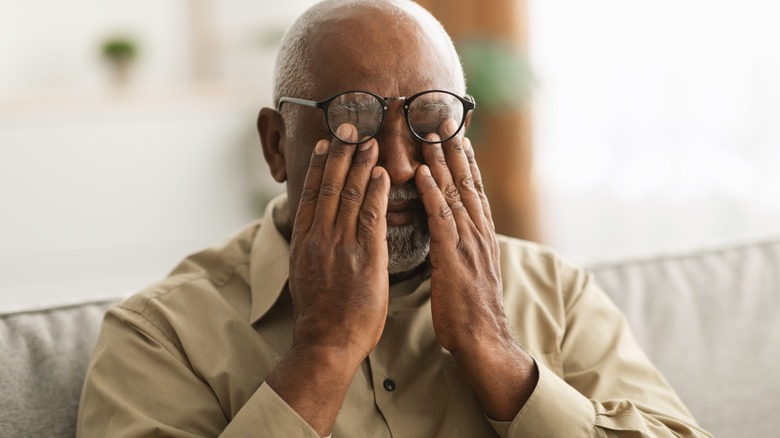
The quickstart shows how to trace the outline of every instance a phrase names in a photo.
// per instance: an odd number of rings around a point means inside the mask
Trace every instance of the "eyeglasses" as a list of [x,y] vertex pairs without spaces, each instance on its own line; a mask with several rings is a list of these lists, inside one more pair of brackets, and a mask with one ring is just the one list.
[[[467,113],[475,108],[475,102],[471,96],[461,97],[451,92],[440,90],[430,90],[418,93],[410,97],[383,97],[367,91],[347,91],[321,101],[317,101],[288,97],[280,97],[277,110],[281,112],[282,104],[288,102],[321,109],[324,113],[328,127],[333,135],[341,141],[348,144],[358,144],[369,140],[375,136],[381,128],[388,108],[388,101],[403,101],[403,110],[407,124],[411,132],[418,140],[428,143],[441,143],[453,138],[465,124]],[[431,133],[440,134],[440,128],[443,123],[450,119],[458,123],[458,127],[449,137],[436,141],[427,140],[426,136]],[[339,137],[336,132],[338,127],[344,123],[352,123],[358,130],[358,141],[353,141]]]

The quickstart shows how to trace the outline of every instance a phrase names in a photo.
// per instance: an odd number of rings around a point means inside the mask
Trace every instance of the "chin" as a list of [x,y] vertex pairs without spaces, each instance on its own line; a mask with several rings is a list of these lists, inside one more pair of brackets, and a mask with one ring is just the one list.
[[388,227],[387,236],[389,261],[388,266],[388,270],[389,274],[398,274],[408,272],[413,270],[425,262],[429,252],[430,246],[430,237],[427,227],[427,223],[421,225],[408,225]]

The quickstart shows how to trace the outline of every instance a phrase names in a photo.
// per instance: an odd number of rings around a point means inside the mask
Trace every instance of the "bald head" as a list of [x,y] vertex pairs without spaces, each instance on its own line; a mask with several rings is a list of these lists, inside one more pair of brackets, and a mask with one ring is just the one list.
[[[397,63],[379,63],[387,66],[387,74],[416,70],[405,64],[418,61],[420,53],[443,69],[428,69],[427,74],[448,76],[440,79],[452,91],[463,94],[465,90],[463,71],[452,41],[438,21],[427,10],[410,0],[325,0],[315,5],[304,13],[293,25],[284,37],[277,59],[274,84],[274,103],[282,96],[289,96],[321,99],[330,96],[312,96],[315,89],[327,90],[332,77],[338,77],[343,69],[362,69],[367,83],[363,88],[382,94],[383,90],[371,90],[370,85],[371,77],[379,73],[376,67],[383,57],[392,57]],[[415,54],[408,57],[398,56],[403,53]],[[348,88],[359,88],[357,83]]]

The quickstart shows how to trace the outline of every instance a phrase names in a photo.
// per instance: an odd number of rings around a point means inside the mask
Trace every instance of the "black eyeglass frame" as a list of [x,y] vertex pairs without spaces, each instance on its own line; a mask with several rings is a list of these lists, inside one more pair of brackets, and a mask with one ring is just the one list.
[[[471,95],[467,95],[462,97],[452,92],[444,90],[428,90],[417,93],[409,97],[383,97],[369,91],[361,90],[349,90],[337,94],[321,101],[317,101],[284,96],[280,98],[277,107],[277,112],[281,113],[282,104],[288,102],[321,109],[325,118],[326,124],[333,135],[341,141],[348,144],[356,144],[363,143],[375,137],[382,127],[385,119],[388,107],[388,101],[403,101],[403,106],[404,116],[409,130],[415,138],[423,142],[432,144],[445,142],[456,136],[464,126],[469,112],[476,108],[476,103]],[[338,127],[332,127],[328,117],[328,108],[332,101],[345,94],[358,92],[371,95],[379,100],[382,104],[382,117],[377,128],[368,138],[364,138],[357,141],[346,141],[338,136],[335,131]],[[455,97],[463,104],[463,115],[458,127],[451,136],[437,141],[429,141],[417,134],[412,127],[409,117],[409,109],[412,102],[419,97],[432,92],[444,93]]]

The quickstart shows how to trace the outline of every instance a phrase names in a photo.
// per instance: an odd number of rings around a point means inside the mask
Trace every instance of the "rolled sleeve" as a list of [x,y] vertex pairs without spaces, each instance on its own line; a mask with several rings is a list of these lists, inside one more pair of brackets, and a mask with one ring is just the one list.
[[501,422],[488,418],[495,431],[502,437],[591,437],[594,431],[596,413],[592,403],[537,360],[539,375],[537,384],[531,396],[512,422]]
[[267,383],[263,383],[261,386],[228,425],[221,437],[242,437],[262,435],[272,437],[281,437],[290,436],[319,438],[318,434],[282,399],[276,393]]

